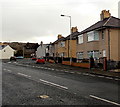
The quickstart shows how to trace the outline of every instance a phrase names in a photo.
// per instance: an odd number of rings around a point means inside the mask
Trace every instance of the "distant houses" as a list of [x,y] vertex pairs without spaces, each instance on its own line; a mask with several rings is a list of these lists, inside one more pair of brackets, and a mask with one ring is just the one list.
[[33,54],[34,56],[37,49],[39,46],[39,44],[37,43],[31,43],[27,42],[29,43],[14,42],[4,42],[4,44],[8,45],[15,50],[16,50],[15,56],[23,56],[25,58],[29,58],[33,56]]
[[16,51],[9,46],[10,45],[0,45],[0,59],[10,59],[11,56],[14,56],[15,52]]
[[[105,57],[107,61],[111,63],[110,66],[112,65],[112,66],[116,67],[120,66],[120,19],[112,16],[111,15],[109,11],[103,10],[100,15],[100,21],[97,22],[86,29],[80,32],[79,33],[77,27],[72,27],[71,32],[71,34],[66,37],[61,36],[63,35],[58,35],[58,39],[54,42],[49,45],[49,54],[50,60],[55,60],[53,61],[62,63],[65,59],[65,61],[70,61],[70,58],[72,58],[72,62],[89,62],[89,59],[92,57],[96,63],[99,63],[104,64],[104,59]],[[71,40],[70,38],[71,36]]]
[[48,44],[43,44],[43,42],[41,40],[40,46],[37,48],[36,55],[37,58],[44,57],[46,56],[46,51]]

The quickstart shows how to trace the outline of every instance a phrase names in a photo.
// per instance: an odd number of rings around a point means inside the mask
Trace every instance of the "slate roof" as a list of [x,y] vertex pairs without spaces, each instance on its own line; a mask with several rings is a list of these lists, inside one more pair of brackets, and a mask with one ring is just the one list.
[[65,41],[66,40],[65,37],[62,37],[60,38],[54,42],[53,41],[53,45],[54,43],[58,43],[60,41]]
[[[112,16],[111,17],[103,19],[104,20],[99,21],[86,29],[80,32],[75,32],[71,34],[72,41],[73,40],[77,39],[75,38],[78,37],[78,35],[89,32],[95,30],[99,29],[112,28],[120,28],[120,19]],[[68,37],[63,37],[59,39],[52,43],[55,44],[53,43],[58,43],[60,41],[70,40],[70,35],[66,36]]]
[[105,28],[120,28],[120,19],[112,16],[108,18],[103,19],[105,20],[99,21],[86,29],[79,33],[81,34],[91,31],[98,29],[102,28],[100,29]]

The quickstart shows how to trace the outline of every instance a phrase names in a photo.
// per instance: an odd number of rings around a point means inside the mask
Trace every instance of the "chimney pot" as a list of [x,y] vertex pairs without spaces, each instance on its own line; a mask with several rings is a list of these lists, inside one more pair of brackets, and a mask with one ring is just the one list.
[[111,12],[110,14],[109,9],[108,11],[104,10],[103,9],[100,15],[101,19],[102,20],[106,18],[109,18],[111,16]]

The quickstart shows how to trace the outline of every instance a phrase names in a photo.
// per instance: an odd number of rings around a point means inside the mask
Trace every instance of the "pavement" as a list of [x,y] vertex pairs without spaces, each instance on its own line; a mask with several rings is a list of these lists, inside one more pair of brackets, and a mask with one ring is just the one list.
[[17,60],[17,62],[24,64],[33,65],[37,65],[46,67],[51,68],[58,69],[62,71],[62,70],[65,71],[72,72],[77,74],[78,73],[88,73],[96,75],[105,76],[109,77],[116,78],[120,79],[120,69],[116,70],[102,71],[104,70],[100,69],[96,68],[98,69],[94,68],[89,69],[85,68],[75,67],[67,65],[57,64],[59,63],[55,64],[57,63],[51,63],[47,62],[44,64],[36,64],[35,61],[34,61],[29,58],[25,58],[27,59]]

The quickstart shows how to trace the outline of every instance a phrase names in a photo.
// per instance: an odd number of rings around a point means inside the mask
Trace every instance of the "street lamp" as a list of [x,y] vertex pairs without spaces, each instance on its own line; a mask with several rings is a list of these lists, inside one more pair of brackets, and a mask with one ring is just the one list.
[[60,16],[65,17],[69,17],[70,19],[70,39],[69,48],[68,52],[70,49],[70,66],[72,62],[71,53],[71,32],[72,34],[71,29],[71,16],[61,14],[63,15]]

